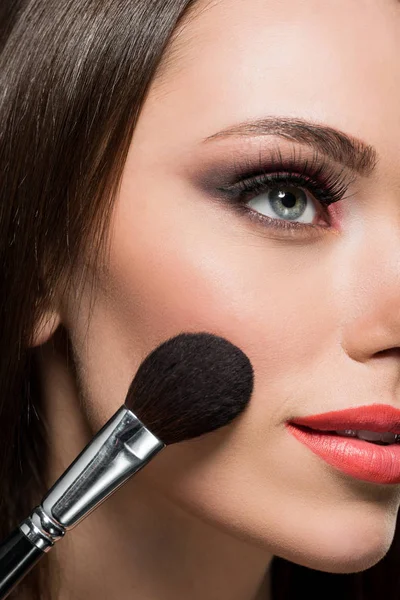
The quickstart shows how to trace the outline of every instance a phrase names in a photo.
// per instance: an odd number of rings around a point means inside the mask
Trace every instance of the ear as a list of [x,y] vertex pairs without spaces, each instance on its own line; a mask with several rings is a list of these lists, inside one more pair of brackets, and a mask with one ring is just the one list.
[[60,316],[58,312],[54,310],[46,310],[39,319],[39,320],[35,325],[32,334],[30,345],[32,347],[39,346],[43,344],[49,340],[57,329],[61,322]]

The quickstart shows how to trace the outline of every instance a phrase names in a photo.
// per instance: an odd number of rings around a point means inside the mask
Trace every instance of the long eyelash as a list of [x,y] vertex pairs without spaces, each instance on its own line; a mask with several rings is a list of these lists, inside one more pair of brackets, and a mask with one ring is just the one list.
[[250,195],[278,185],[293,186],[304,188],[312,194],[316,201],[322,204],[324,208],[323,212],[326,217],[328,206],[343,199],[349,187],[354,180],[350,178],[348,171],[344,168],[340,170],[315,151],[311,158],[303,158],[300,151],[293,147],[292,154],[289,158],[284,158],[279,148],[274,151],[267,160],[261,151],[259,155],[259,164],[257,165],[250,161],[234,165],[235,180],[228,185],[216,189],[229,197],[240,208],[252,213],[252,218],[280,228],[288,229],[321,228],[321,226],[311,224],[292,222],[260,215],[250,209],[246,209],[245,205]]
[[238,185],[251,178],[265,181],[267,177],[275,176],[280,178],[278,183],[285,183],[284,175],[297,178],[298,185],[302,180],[304,186],[308,185],[310,190],[317,195],[319,200],[327,205],[342,199],[352,181],[350,181],[349,175],[344,167],[340,170],[325,159],[316,149],[311,158],[302,156],[301,148],[293,146],[291,156],[284,158],[279,147],[272,151],[267,160],[260,149],[257,166],[248,162],[240,165],[235,162],[234,169],[236,176],[236,181]]

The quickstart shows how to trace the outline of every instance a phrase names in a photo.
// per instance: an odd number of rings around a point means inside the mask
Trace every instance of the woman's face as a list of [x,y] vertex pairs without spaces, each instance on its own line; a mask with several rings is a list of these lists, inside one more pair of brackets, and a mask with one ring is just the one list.
[[[160,342],[183,331],[206,331],[229,338],[249,355],[255,371],[255,388],[249,407],[233,424],[203,437],[166,448],[140,475],[143,483],[201,518],[289,560],[325,571],[350,572],[367,568],[382,558],[392,542],[400,496],[400,485],[371,483],[348,475],[326,463],[287,431],[284,423],[297,417],[378,403],[400,407],[400,133],[400,5],[394,0],[281,1],[271,0],[224,0],[200,3],[174,42],[173,51],[151,88],[133,138],[111,224],[111,242],[108,268],[98,274],[93,314],[88,324],[90,288],[79,307],[71,295],[60,312],[76,350],[89,419],[97,429],[122,405],[128,386],[141,360]],[[351,136],[354,150],[340,134]],[[244,130],[241,122],[257,123]]]

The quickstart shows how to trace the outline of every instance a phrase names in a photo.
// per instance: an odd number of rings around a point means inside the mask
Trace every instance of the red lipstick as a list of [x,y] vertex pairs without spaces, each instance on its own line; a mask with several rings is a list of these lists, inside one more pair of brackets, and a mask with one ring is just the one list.
[[286,425],[288,431],[298,440],[333,467],[354,478],[374,483],[387,484],[393,484],[400,483],[400,442],[384,446],[352,437],[346,437],[336,434],[335,431],[351,430],[355,431],[388,432],[395,434],[400,434],[400,410],[388,405],[375,404],[292,419]]

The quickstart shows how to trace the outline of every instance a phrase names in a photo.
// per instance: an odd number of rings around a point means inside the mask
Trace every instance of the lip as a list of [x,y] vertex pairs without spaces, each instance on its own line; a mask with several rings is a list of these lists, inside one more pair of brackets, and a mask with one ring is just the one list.
[[368,430],[378,432],[385,432],[400,433],[400,410],[390,405],[376,404],[361,406],[338,411],[333,411],[325,413],[292,419],[290,423],[301,425],[322,431],[351,429],[356,430]]
[[[372,483],[389,484],[400,483],[400,444],[381,446],[355,438],[348,438],[323,432],[348,429],[359,430],[367,430],[377,432],[390,432],[400,434],[400,410],[390,405],[374,404],[292,419],[285,424],[288,432],[331,466],[354,478]],[[309,428],[314,431],[304,430],[303,427]]]

